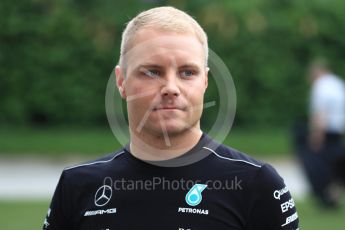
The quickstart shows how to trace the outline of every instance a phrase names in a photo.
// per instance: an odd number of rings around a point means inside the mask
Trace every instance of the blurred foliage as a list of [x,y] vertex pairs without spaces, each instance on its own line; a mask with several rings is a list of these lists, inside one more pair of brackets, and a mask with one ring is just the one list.
[[[14,124],[18,125],[33,124],[55,125],[62,124],[99,125],[106,124],[104,104],[105,87],[110,74],[118,59],[121,33],[127,21],[141,11],[155,6],[172,5],[186,11],[195,17],[208,33],[210,48],[220,56],[230,69],[237,88],[238,107],[235,121],[239,124],[287,124],[297,117],[305,115],[306,111],[307,86],[305,76],[306,66],[314,56],[324,56],[329,59],[335,72],[345,76],[345,67],[342,63],[345,55],[345,40],[343,36],[345,28],[345,2],[341,0],[247,0],[216,1],[198,0],[191,1],[173,0],[160,1],[140,0],[101,0],[97,1],[85,0],[28,0],[18,1],[2,0],[0,4],[0,124]],[[207,99],[217,95],[216,88],[210,86]],[[206,122],[215,118],[206,116]]]
[[[10,127],[0,129],[0,156],[4,157],[11,156],[34,156],[58,159],[59,158],[64,159],[69,156],[75,156],[85,158],[95,158],[123,147],[115,138],[110,129],[106,128],[93,127],[91,128],[65,127],[61,127],[27,128],[17,127],[14,129]],[[225,139],[223,143],[234,148],[249,154],[254,157],[261,158],[280,158],[287,154],[291,154],[291,149],[289,143],[289,133],[284,129],[270,128],[260,129],[251,127],[250,129],[241,127],[232,129],[230,135]]]

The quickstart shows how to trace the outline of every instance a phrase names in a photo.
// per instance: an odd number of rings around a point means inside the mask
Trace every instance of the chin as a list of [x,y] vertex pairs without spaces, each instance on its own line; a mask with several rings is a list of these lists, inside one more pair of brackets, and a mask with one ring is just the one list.
[[148,130],[156,136],[162,136],[166,135],[163,133],[165,133],[169,136],[176,136],[180,135],[185,132],[189,130],[190,129],[186,126],[184,125],[169,124],[165,124],[165,132],[164,129],[159,125],[161,124],[158,124],[153,127],[147,127],[147,131]]

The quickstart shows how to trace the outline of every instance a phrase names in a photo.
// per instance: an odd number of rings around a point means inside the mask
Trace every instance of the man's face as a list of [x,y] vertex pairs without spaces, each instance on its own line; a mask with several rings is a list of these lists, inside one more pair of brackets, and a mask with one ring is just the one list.
[[134,132],[143,134],[148,133],[155,136],[172,135],[177,135],[190,129],[199,129],[200,125],[200,119],[203,107],[203,99],[205,91],[207,87],[207,69],[205,63],[205,55],[203,47],[197,38],[191,34],[180,34],[151,29],[141,29],[135,36],[131,44],[131,48],[125,56],[126,66],[125,74],[118,66],[116,70],[117,81],[122,97],[127,99],[128,116],[130,127]]
[[312,83],[316,81],[319,77],[326,73],[327,72],[322,69],[322,68],[314,66],[315,67],[311,67],[308,72],[308,79],[310,83]]

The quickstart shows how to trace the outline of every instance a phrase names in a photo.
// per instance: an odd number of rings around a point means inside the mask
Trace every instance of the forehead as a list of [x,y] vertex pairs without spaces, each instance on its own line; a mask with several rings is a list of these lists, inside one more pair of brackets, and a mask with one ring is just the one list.
[[147,28],[137,31],[134,38],[132,39],[129,50],[125,55],[126,62],[128,67],[133,67],[142,62],[152,61],[162,63],[160,64],[174,62],[178,64],[180,62],[191,61],[203,65],[205,64],[205,54],[203,46],[194,34],[190,33],[180,33]]

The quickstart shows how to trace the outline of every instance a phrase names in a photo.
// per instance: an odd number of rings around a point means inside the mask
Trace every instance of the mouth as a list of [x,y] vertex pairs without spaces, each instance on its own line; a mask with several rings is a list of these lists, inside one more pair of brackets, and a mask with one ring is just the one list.
[[154,111],[163,110],[163,111],[176,110],[180,110],[184,111],[185,109],[181,107],[173,106],[160,106],[156,107],[152,110]]

